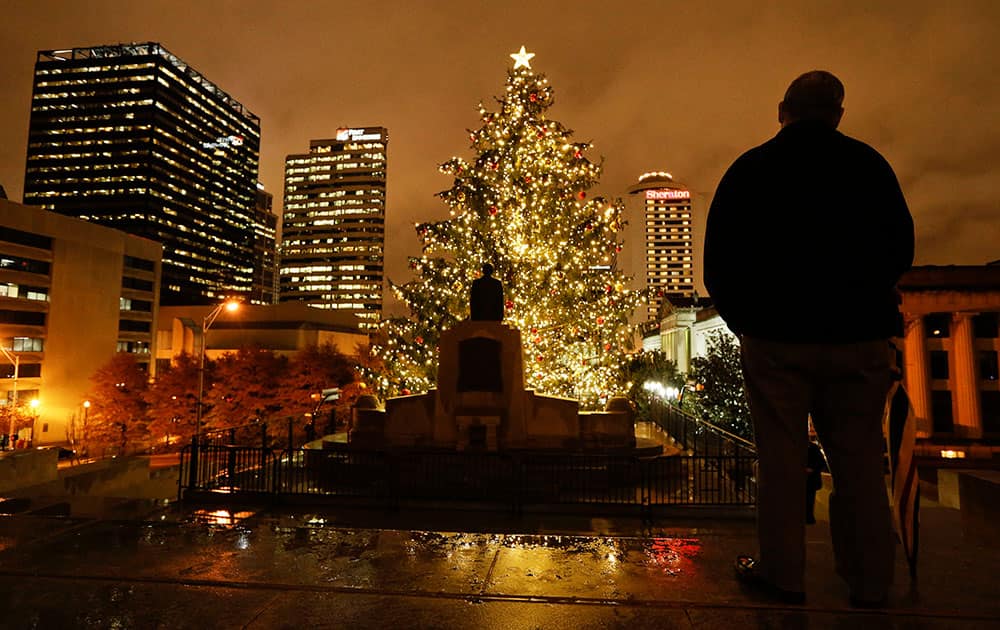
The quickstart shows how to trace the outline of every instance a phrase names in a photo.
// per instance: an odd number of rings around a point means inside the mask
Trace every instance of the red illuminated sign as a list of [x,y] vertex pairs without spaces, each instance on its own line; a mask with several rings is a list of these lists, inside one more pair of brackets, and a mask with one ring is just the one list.
[[685,190],[667,189],[654,189],[652,190],[646,190],[646,199],[657,200],[673,200],[690,199],[690,192]]

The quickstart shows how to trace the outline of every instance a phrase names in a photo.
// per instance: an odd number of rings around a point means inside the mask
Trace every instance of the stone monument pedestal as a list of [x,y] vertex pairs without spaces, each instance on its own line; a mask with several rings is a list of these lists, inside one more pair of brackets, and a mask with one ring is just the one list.
[[463,451],[543,450],[576,451],[581,450],[620,451],[635,448],[633,413],[627,401],[615,398],[605,411],[581,413],[576,400],[536,394],[524,386],[521,334],[518,330],[496,321],[465,320],[442,334],[439,347],[440,357],[437,387],[424,394],[388,398],[384,411],[375,407],[367,400],[355,407],[348,441],[355,448],[442,448]]

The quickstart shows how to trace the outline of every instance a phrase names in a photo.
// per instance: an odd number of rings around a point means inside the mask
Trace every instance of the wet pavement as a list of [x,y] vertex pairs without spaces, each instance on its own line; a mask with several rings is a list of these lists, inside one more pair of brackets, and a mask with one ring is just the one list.
[[778,606],[742,590],[732,575],[732,559],[752,549],[753,522],[735,519],[669,519],[651,525],[630,519],[593,519],[583,515],[526,515],[433,511],[392,512],[333,509],[199,509],[158,501],[104,501],[102,505],[35,501],[29,510],[0,517],[0,628],[614,628],[921,628],[1000,628],[1000,551],[994,541],[963,538],[959,512],[942,507],[923,510],[920,583],[912,586],[901,559],[888,609],[864,612],[848,607],[846,590],[833,574],[827,525],[823,522],[809,529],[808,602],[803,606]]

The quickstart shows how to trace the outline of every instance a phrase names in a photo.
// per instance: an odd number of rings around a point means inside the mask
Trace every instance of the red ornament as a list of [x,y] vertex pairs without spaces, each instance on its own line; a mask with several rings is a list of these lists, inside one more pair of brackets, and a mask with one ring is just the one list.
[[579,150],[578,150],[574,153],[574,157],[577,159],[581,159],[583,156],[582,152]]
[[616,246],[615,249],[616,252],[620,252],[622,251],[622,247],[620,246]]
[[498,170],[499,166],[499,163],[497,162],[493,162],[491,165],[492,169],[494,170]]
[[599,325],[603,325],[604,321],[604,317],[600,316],[596,318],[596,323]]
[[538,344],[541,342],[541,338],[536,336],[533,340],[533,343],[537,345]]
[[526,176],[525,175],[524,180],[527,183],[531,183],[532,181],[532,180],[531,176]]
[[529,100],[532,102],[536,102],[538,97],[536,93],[531,93],[529,96]]
[[581,200],[586,198],[586,194],[584,191],[580,191],[578,194],[579,199],[581,199]]
[[418,344],[422,345],[424,342],[422,336],[417,336],[414,341]]
[[489,210],[489,214],[491,215],[495,215],[497,214],[497,210],[496,206],[491,206]]
[[537,332],[537,328],[534,327],[530,329],[532,334],[536,334]]
[[401,393],[404,395],[410,395],[411,393],[411,391],[409,389],[405,388],[401,390]]
[[612,346],[611,345],[610,343],[606,343],[604,347],[604,348],[606,351],[610,351]]
[[608,294],[612,293],[613,289],[613,286],[611,285],[607,285],[606,287],[606,291]]
[[505,303],[505,307],[507,310],[511,310],[513,308],[514,304],[511,300],[507,300]]
[[536,358],[536,359],[538,362],[542,362],[544,359],[545,358],[541,355],[538,355]]

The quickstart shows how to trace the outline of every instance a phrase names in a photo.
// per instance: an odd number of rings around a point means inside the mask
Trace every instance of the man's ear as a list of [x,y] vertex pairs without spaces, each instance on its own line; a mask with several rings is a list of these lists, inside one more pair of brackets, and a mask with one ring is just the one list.
[[834,129],[838,127],[843,115],[844,111],[843,107],[841,107],[836,115],[833,120],[834,125]]

